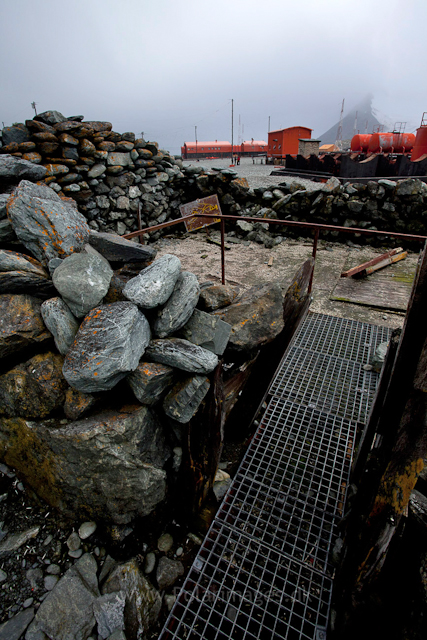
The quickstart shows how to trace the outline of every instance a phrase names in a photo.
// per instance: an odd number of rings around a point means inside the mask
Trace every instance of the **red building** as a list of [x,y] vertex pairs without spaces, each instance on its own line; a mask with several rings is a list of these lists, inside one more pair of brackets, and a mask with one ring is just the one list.
[[[218,141],[209,141],[185,142],[181,149],[181,154],[183,159],[200,158],[216,158],[231,157],[231,143],[227,141]],[[239,144],[233,144],[233,154],[239,156],[253,156],[266,155],[267,151],[267,143],[264,141],[257,141],[252,139]]]
[[298,154],[299,140],[302,139],[311,139],[311,135],[312,129],[300,126],[289,127],[289,128],[272,131],[268,133],[268,145],[267,158],[285,158],[287,154],[296,156]]

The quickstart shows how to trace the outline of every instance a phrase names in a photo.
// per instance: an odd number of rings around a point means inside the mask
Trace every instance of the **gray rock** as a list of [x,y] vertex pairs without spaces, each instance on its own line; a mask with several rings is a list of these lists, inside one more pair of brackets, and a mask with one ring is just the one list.
[[40,526],[37,526],[21,532],[17,533],[9,533],[0,543],[0,558],[5,557],[17,551],[18,549],[29,541],[37,536],[40,530]]
[[144,571],[146,575],[149,575],[154,570],[156,562],[156,558],[155,553],[151,552],[147,554],[147,555],[144,562]]
[[231,479],[227,479],[219,482],[215,482],[213,486],[213,492],[215,496],[216,501],[219,503],[221,502],[229,488],[231,484]]
[[43,573],[41,569],[39,568],[32,568],[34,569],[29,569],[26,573],[26,577],[32,589],[36,589],[43,580]]
[[0,272],[0,293],[26,293],[34,295],[41,298],[46,298],[55,294],[55,289],[50,278],[47,274],[43,276],[38,274],[25,271],[9,271],[5,272]]
[[142,638],[157,621],[161,607],[161,598],[159,594],[145,577],[140,573],[136,559],[132,559],[127,562],[118,565],[108,578],[102,590],[104,594],[123,591],[126,596],[125,621],[125,633],[126,637],[131,639]]
[[379,180],[378,181],[378,185],[382,186],[386,189],[388,190],[392,190],[395,189],[397,183],[394,181],[385,179],[381,179]]
[[56,268],[61,264],[63,260],[60,258],[54,258],[48,261],[48,269],[51,276],[52,276]]
[[156,578],[158,587],[161,591],[170,588],[180,576],[184,574],[184,565],[179,561],[173,560],[163,555],[159,562],[156,573]]
[[424,187],[422,181],[414,178],[410,178],[405,180],[401,180],[397,182],[396,191],[396,196],[403,196],[416,195],[424,192]]
[[127,299],[143,308],[150,309],[165,304],[172,293],[181,270],[181,263],[178,257],[168,254],[166,254],[155,261],[149,266],[142,270],[140,274],[134,278],[130,279],[124,288],[123,293]]
[[373,370],[380,373],[383,366],[386,356],[388,348],[388,342],[381,342],[377,347],[374,354],[371,359],[370,363],[372,366]]
[[172,548],[173,544],[173,537],[168,533],[166,533],[161,535],[157,542],[157,546],[158,550],[164,553],[167,553]]
[[81,249],[87,241],[89,236],[89,228],[85,219],[74,207],[62,201],[56,193],[46,185],[35,184],[22,180],[8,204],[8,215],[16,234],[25,247],[30,250],[33,255],[44,264],[53,258],[59,257],[63,258]]
[[67,555],[74,559],[77,559],[81,557],[83,553],[83,551],[80,547],[80,549],[73,550],[69,550]]
[[88,254],[87,252],[68,256],[55,270],[53,276],[53,283],[73,314],[77,317],[84,317],[88,312],[99,304],[108,291],[113,272],[107,261],[100,256]]
[[125,152],[108,152],[107,164],[110,166],[118,166],[125,167],[133,164],[129,153]]
[[172,384],[174,377],[174,372],[173,368],[166,365],[155,363],[140,362],[135,370],[127,376],[126,381],[129,385],[137,398],[142,404],[153,405],[160,399],[166,389]]
[[102,255],[109,261],[122,262],[148,262],[154,259],[157,251],[151,247],[133,242],[125,239],[116,234],[91,231],[89,238],[89,243]]
[[4,582],[7,578],[7,574],[4,570],[0,569],[0,583]]
[[104,164],[98,163],[94,165],[93,165],[89,171],[88,174],[88,179],[93,179],[97,178],[106,172],[106,167]]
[[83,524],[79,527],[78,533],[81,540],[84,540],[90,537],[95,531],[97,527],[96,523],[92,521],[88,521],[88,522],[81,523]]
[[44,586],[47,591],[52,591],[52,590],[56,585],[59,579],[58,576],[54,575],[49,575],[44,578]]
[[213,312],[213,315],[218,317],[232,326],[232,330],[228,346],[238,352],[245,351],[250,351],[270,342],[281,332],[284,326],[283,315],[283,296],[280,285],[276,282],[271,284],[256,286],[245,292],[238,302],[227,307]]
[[6,250],[0,250],[0,272],[19,272],[32,273],[47,278],[48,274],[43,267],[40,262],[29,256],[17,252]]
[[15,416],[32,419],[37,419],[49,416],[52,412],[61,408],[65,398],[66,383],[62,374],[63,359],[61,355],[50,353],[39,354],[24,363],[20,363],[7,372],[0,376],[0,415]]
[[2,624],[0,626],[0,640],[19,640],[33,619],[34,617],[34,608],[30,608],[20,612]]
[[95,405],[97,399],[91,394],[87,393],[83,393],[68,386],[65,393],[64,412],[67,418],[72,421],[80,419],[87,411]]
[[66,542],[67,546],[69,550],[74,551],[80,548],[81,544],[81,541],[79,536],[76,532],[72,532],[68,538]]
[[29,161],[13,156],[5,154],[0,156],[0,179],[11,180],[23,179],[36,181],[42,179],[46,176],[47,170],[44,166],[37,165]]
[[179,275],[172,293],[164,306],[157,312],[157,316],[153,325],[153,331],[158,337],[163,338],[172,334],[185,325],[191,316],[198,302],[200,291],[200,287],[196,276],[192,272],[183,271]]
[[30,133],[28,129],[23,124],[19,123],[19,124],[8,127],[4,127],[2,130],[2,142],[4,146],[14,142],[18,144],[30,141]]
[[109,636],[107,640],[127,640],[127,639],[124,632],[122,630],[118,630]]
[[179,336],[218,355],[222,355],[228,343],[232,329],[231,325],[217,317],[200,310],[195,309],[190,319],[179,332]]
[[91,554],[85,554],[65,573],[41,605],[25,636],[26,640],[33,640],[35,632],[45,633],[48,637],[57,640],[69,640],[73,638],[87,639],[96,622],[93,611],[93,606],[96,600],[100,596],[97,581],[97,562]]
[[101,638],[106,639],[110,637],[112,633],[117,630],[121,631],[125,630],[124,612],[125,608],[126,596],[123,591],[119,591],[113,593],[102,595],[95,601],[93,607],[95,616],[98,626],[98,633]]
[[[123,411],[105,411],[97,415],[56,428],[42,422],[28,422],[22,419],[4,419],[0,421],[0,455],[6,463],[12,459],[23,480],[35,490],[37,494],[68,517],[75,517],[77,513],[99,522],[109,521],[118,524],[126,524],[136,517],[148,515],[165,498],[166,484],[166,474],[163,468],[171,454],[162,425],[149,407],[125,407]],[[29,441],[32,447],[24,448],[21,443]]]
[[228,306],[234,302],[237,297],[238,293],[235,288],[229,285],[223,285],[211,284],[207,286],[202,286],[198,305],[202,310],[211,311]]
[[150,328],[147,320],[134,304],[127,302],[117,302],[107,305],[103,305],[92,310],[86,317],[76,335],[75,340],[65,357],[63,372],[66,379],[73,388],[83,392],[90,392],[110,389],[129,373],[137,368],[140,359],[150,339]]
[[111,556],[107,555],[103,564],[101,571],[99,575],[99,584],[102,585],[102,584],[108,576],[117,565],[117,563]]
[[38,343],[50,338],[50,334],[46,329],[40,312],[41,300],[27,295],[22,295],[0,294],[0,358],[23,349],[30,345]]
[[9,242],[13,242],[17,240],[17,237],[15,233],[14,229],[12,225],[8,219],[0,220],[0,242],[4,243]]
[[49,110],[36,115],[33,120],[37,121],[42,122],[49,125],[53,125],[59,123],[67,121],[67,118],[57,111],[53,110]]
[[155,362],[159,362],[188,372],[204,374],[210,373],[218,365],[218,357],[211,352],[180,338],[152,340],[149,344],[145,353],[146,358]]
[[46,326],[52,334],[54,338],[55,344],[59,352],[63,355],[67,353],[74,339],[79,327],[79,324],[67,305],[61,298],[56,297],[45,301],[41,306],[41,315]]
[[7,218],[7,203],[11,195],[11,194],[7,193],[3,193],[1,194],[0,195],[0,220],[3,220]]
[[209,379],[203,376],[193,376],[177,383],[169,392],[163,402],[163,409],[166,415],[180,423],[187,423],[195,414],[208,391],[210,386]]

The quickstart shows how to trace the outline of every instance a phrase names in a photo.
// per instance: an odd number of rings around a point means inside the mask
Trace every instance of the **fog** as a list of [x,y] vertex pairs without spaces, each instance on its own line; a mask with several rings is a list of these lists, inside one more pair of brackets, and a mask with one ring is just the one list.
[[160,0],[76,0],[69,2],[58,0],[2,0],[0,4],[1,96],[0,120],[7,126],[34,117],[33,100],[38,112],[55,109],[67,116],[82,114],[86,119],[109,120],[116,131],[144,132],[145,139],[158,141],[161,147],[177,154],[184,141],[198,140],[230,140],[233,102],[233,139],[266,139],[268,130],[298,125],[311,127],[316,138],[338,121],[343,98],[347,112],[370,92],[379,121],[405,121],[407,131],[415,131],[427,106],[427,84],[422,70],[427,51],[425,32],[427,4],[424,0],[357,0],[211,0]]

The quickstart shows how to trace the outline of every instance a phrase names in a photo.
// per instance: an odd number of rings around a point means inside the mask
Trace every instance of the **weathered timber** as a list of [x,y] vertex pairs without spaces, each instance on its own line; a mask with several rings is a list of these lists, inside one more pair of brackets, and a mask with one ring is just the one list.
[[360,278],[370,274],[393,263],[397,262],[407,257],[407,252],[403,252],[403,249],[399,247],[394,249],[360,265],[350,269],[341,273],[341,277],[356,277]]
[[373,276],[362,280],[349,278],[344,278],[339,280],[330,298],[333,300],[374,307],[399,311],[406,311],[410,295],[411,285],[405,282],[393,281],[388,279],[377,277],[373,283]]
[[427,416],[427,396],[417,383],[427,360],[427,327],[425,320],[427,313],[427,252],[425,247],[412,292],[409,307],[391,376],[384,390],[378,395],[370,419],[372,424],[368,426],[369,433],[376,432],[375,441],[360,479],[358,490],[347,518],[344,537],[345,551],[343,560],[338,569],[334,587],[334,606],[336,613],[335,631],[339,637],[355,637],[363,627],[363,612],[381,573],[394,536],[408,508],[408,503],[427,453],[427,433],[425,427]]
[[223,447],[225,414],[222,362],[219,363],[211,375],[211,385],[201,407],[193,419],[186,424],[183,439],[183,456],[181,470],[182,483],[180,493],[182,500],[181,508],[177,510],[178,517],[187,521],[198,513],[212,489]]

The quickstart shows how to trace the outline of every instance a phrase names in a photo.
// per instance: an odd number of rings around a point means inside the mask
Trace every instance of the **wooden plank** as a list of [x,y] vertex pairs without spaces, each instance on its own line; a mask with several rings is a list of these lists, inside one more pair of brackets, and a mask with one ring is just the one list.
[[[403,252],[403,248],[399,247],[374,258],[362,264],[341,273],[341,277],[351,277],[356,276],[363,277],[392,263],[407,257],[407,252]],[[398,254],[403,254],[405,254],[398,257],[393,260],[392,258]]]
[[410,296],[412,287],[410,283],[404,282],[396,282],[391,279],[386,279],[374,278],[370,276],[363,280],[356,280],[348,278],[340,279],[334,289],[330,298],[332,300],[398,311],[406,311]]

